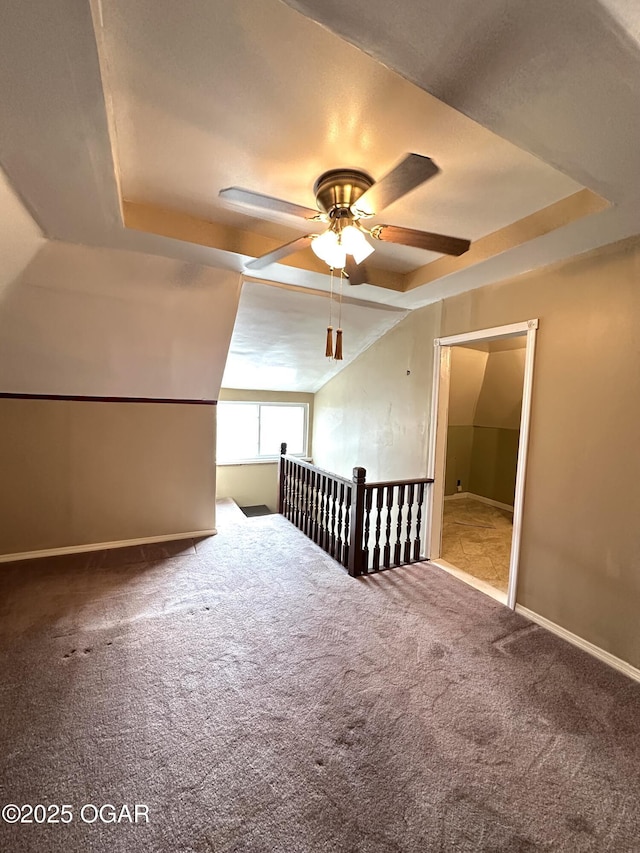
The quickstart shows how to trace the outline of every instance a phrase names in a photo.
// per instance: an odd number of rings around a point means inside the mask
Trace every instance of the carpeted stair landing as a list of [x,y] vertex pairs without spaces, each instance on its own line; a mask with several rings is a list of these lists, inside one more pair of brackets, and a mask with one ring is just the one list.
[[[218,536],[198,542],[175,543],[6,565],[0,569],[0,681],[1,804],[72,804],[74,819],[68,825],[0,824],[0,850],[7,853],[179,853],[427,853],[439,851],[623,853],[640,850],[640,686],[433,567],[422,564],[355,581],[279,515],[226,523],[221,512]],[[149,824],[86,824],[78,816],[83,804],[147,804]]]

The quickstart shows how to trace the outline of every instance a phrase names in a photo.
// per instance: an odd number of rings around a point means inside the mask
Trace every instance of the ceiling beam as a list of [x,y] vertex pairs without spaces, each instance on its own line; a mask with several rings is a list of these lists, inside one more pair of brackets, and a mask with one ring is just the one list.
[[468,251],[459,257],[443,256],[405,275],[405,292],[433,282],[469,267],[480,263],[594,213],[600,212],[611,206],[610,202],[588,189],[583,189],[530,215],[474,241]]
[[[209,221],[161,206],[122,200],[124,224],[126,228],[228,252],[250,258],[255,258],[272,251],[282,245],[281,241],[225,224]],[[282,259],[279,263],[302,270],[328,275],[328,268],[309,248]],[[404,290],[404,275],[367,266],[368,284],[400,292]]]

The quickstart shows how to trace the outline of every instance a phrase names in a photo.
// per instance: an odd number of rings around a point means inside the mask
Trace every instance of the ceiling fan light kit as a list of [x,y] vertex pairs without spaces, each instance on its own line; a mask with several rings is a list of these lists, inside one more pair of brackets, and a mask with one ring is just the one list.
[[360,264],[374,251],[374,247],[370,245],[361,226],[358,223],[354,224],[350,224],[343,228],[340,237],[342,246],[344,247],[346,253],[352,255],[356,264]]
[[334,169],[323,173],[314,183],[314,192],[318,211],[262,194],[236,187],[221,190],[219,196],[229,202],[300,217],[309,221],[328,222],[328,229],[322,233],[306,235],[247,263],[247,269],[260,269],[310,245],[316,255],[332,269],[343,269],[351,284],[364,283],[367,274],[354,271],[374,249],[367,238],[409,246],[443,254],[460,255],[468,250],[471,241],[398,226],[377,225],[368,231],[362,224],[361,220],[377,215],[386,207],[438,174],[440,168],[428,157],[410,152],[393,169],[377,182],[365,171],[354,169]]
[[261,269],[293,253],[309,247],[330,268],[331,282],[329,325],[327,329],[326,357],[342,360],[342,328],[337,329],[334,350],[331,311],[333,299],[333,271],[340,271],[340,315],[342,300],[342,280],[346,275],[351,285],[366,283],[368,275],[362,262],[375,250],[367,238],[423,249],[441,254],[460,255],[469,249],[471,241],[398,226],[376,225],[368,231],[360,221],[377,215],[385,208],[436,175],[441,170],[429,157],[410,152],[393,169],[377,182],[366,172],[354,169],[333,169],[320,175],[313,187],[318,211],[272,197],[235,187],[220,190],[219,196],[229,202],[300,217],[308,221],[329,223],[327,229],[319,234],[308,234],[247,263],[247,269]]
[[356,264],[360,264],[374,251],[374,247],[369,244],[365,236],[365,232],[349,210],[345,210],[332,218],[329,228],[323,234],[313,236],[311,247],[315,254],[331,268],[336,269],[345,269],[347,253],[352,256]]
[[346,261],[346,251],[345,246],[341,245],[339,235],[334,231],[330,229],[321,234],[313,237],[311,247],[315,254],[331,268],[336,269],[344,268]]

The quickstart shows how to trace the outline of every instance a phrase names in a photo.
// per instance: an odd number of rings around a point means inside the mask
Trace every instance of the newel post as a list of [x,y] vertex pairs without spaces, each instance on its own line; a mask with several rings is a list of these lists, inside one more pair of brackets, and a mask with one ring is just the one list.
[[283,515],[284,505],[285,479],[285,461],[283,458],[286,454],[287,446],[286,442],[282,442],[280,446],[280,455],[278,463],[278,491],[277,512]]
[[356,466],[353,470],[353,491],[350,512],[349,550],[348,571],[351,576],[358,576],[362,574],[362,559],[363,555],[362,544],[364,516],[366,469]]

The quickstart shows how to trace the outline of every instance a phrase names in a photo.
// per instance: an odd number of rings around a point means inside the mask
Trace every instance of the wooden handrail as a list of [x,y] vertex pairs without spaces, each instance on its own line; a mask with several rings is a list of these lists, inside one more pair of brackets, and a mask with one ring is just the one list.
[[294,462],[300,466],[320,473],[340,482],[351,485],[352,481],[334,473],[320,468],[298,457],[285,454],[281,454],[281,458],[285,458]]
[[369,482],[365,484],[365,489],[385,488],[391,486],[407,486],[413,484],[415,485],[420,484],[430,484],[434,482],[433,478],[417,478],[413,479],[386,481]]
[[[359,467],[353,468],[353,479],[349,480],[286,453],[286,443],[282,443],[279,462],[278,511],[349,570],[350,575],[357,576],[422,560],[422,511],[425,498],[425,487],[433,483],[432,477],[366,483],[366,469]],[[369,539],[373,537],[373,548],[369,548]]]

